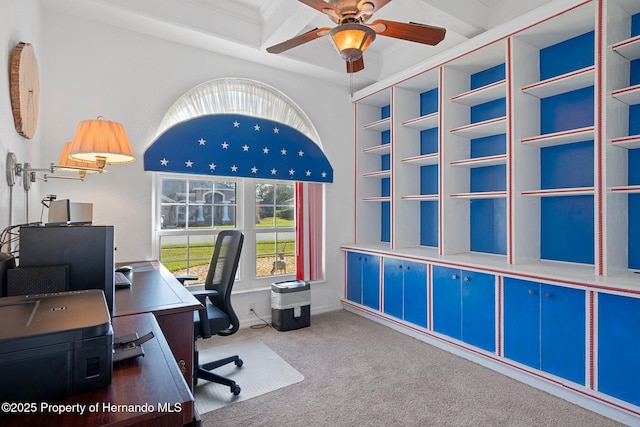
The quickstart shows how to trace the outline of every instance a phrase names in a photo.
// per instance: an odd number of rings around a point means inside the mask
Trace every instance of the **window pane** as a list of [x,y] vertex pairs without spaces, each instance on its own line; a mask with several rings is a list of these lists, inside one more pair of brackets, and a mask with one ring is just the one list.
[[295,193],[294,195],[295,188],[293,184],[278,184],[276,187],[276,193],[275,204],[280,205],[288,205],[293,206]]
[[258,205],[258,211],[256,227],[275,227],[275,208],[269,205],[265,206],[261,205]]
[[179,270],[186,269],[187,264],[186,259],[187,236],[160,236],[160,262],[173,273]]
[[287,274],[295,273],[296,269],[295,260],[295,232],[281,232],[277,233],[256,233],[256,276],[260,277]]
[[213,223],[215,227],[236,228],[236,184],[229,182],[215,182],[215,191],[214,191],[211,202],[213,206]]
[[161,181],[161,199],[160,203],[161,217],[160,229],[180,228],[185,226],[185,216],[184,195],[186,192],[186,181],[182,180],[177,180],[165,179]]
[[276,233],[256,233],[256,276],[259,277],[268,276],[272,274],[271,272],[275,264],[276,258]]

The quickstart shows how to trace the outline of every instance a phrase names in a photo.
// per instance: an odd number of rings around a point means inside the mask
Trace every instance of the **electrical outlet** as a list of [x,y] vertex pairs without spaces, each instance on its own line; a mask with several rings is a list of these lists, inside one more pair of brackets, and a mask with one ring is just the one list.
[[248,306],[248,311],[250,315],[253,311],[254,313],[256,309],[256,307],[255,303],[249,303]]

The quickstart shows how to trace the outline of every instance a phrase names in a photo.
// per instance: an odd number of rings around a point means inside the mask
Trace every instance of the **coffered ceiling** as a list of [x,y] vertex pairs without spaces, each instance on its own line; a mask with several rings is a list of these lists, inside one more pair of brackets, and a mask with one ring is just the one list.
[[374,18],[403,22],[414,22],[443,27],[447,30],[445,39],[438,46],[429,46],[381,36],[376,38],[364,55],[365,69],[353,75],[353,83],[345,69],[345,64],[326,36],[304,44],[277,55],[265,52],[268,47],[315,28],[336,26],[326,15],[295,0],[42,0],[45,7],[188,45],[316,77],[357,90],[425,60],[435,54],[467,40],[526,12],[553,0],[393,0],[374,14]]

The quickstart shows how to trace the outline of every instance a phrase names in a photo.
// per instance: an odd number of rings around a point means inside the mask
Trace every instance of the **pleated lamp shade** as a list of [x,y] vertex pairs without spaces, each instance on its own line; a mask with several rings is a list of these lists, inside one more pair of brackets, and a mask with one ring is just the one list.
[[[59,170],[70,171],[75,171],[79,169],[89,168],[94,169],[99,169],[98,165],[95,161],[91,162],[81,162],[69,157],[69,153],[72,143],[72,142],[65,143],[57,165]],[[87,172],[95,172],[90,170]]]
[[84,162],[96,162],[101,169],[105,164],[126,163],[134,161],[135,157],[128,137],[122,124],[99,118],[94,120],[85,120],[80,122],[70,148],[69,155],[72,159]]

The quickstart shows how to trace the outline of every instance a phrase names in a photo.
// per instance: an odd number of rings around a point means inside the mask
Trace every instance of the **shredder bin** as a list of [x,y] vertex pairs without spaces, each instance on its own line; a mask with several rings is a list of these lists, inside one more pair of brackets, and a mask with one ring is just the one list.
[[300,280],[294,281],[286,281],[273,283],[271,289],[272,324],[276,330],[283,331],[297,329],[310,326],[310,283]]

